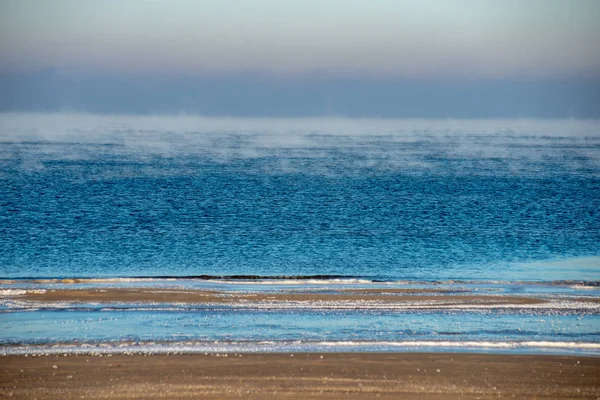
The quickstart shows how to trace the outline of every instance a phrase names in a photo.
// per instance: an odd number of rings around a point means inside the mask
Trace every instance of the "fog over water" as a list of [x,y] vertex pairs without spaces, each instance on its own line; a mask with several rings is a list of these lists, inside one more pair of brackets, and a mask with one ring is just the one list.
[[[600,167],[600,123],[596,120],[541,120],[521,119],[499,120],[454,120],[319,118],[286,119],[270,118],[218,118],[186,116],[101,116],[74,114],[4,114],[1,119],[3,145],[0,154],[7,168],[31,172],[68,167],[70,172],[83,178],[84,169],[76,170],[77,162],[111,160],[116,162],[92,177],[100,178],[105,174],[126,174],[139,175],[156,173],[181,175],[195,174],[194,166],[199,162],[243,169],[244,173],[296,173],[338,175],[399,173],[404,174],[517,174],[532,175],[575,174],[596,175]],[[60,161],[70,161],[73,165],[56,163]]]

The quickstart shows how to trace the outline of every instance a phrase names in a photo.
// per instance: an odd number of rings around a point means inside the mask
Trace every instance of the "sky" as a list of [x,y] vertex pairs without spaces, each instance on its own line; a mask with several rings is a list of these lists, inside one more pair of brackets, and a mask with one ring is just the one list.
[[169,0],[44,0],[0,0],[0,111],[38,110],[113,113],[166,113],[181,112],[213,115],[274,116],[332,115],[402,117],[600,117],[600,1],[596,0],[370,0]]

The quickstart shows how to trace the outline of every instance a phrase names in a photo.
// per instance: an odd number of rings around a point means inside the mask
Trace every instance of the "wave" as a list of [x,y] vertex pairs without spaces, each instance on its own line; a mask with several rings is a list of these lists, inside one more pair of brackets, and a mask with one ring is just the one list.
[[[265,280],[272,281],[299,280],[297,281],[316,280],[320,281],[333,280],[351,280],[361,278],[356,276],[336,275],[330,275],[326,274],[318,275],[223,275],[209,275],[204,274],[200,275],[152,275],[109,277],[14,277],[8,278],[0,277],[0,283],[7,283],[29,282],[52,283],[57,282],[72,283],[105,282],[153,281],[156,280],[189,280],[212,281],[261,281]],[[377,281],[372,279],[362,278],[360,280],[371,281]]]
[[383,303],[376,301],[352,300],[319,300],[299,302],[295,301],[261,301],[249,303],[245,301],[233,302],[225,304],[220,303],[190,304],[159,302],[151,302],[141,305],[136,302],[86,302],[68,301],[52,302],[5,300],[0,301],[0,314],[5,314],[37,311],[52,312],[172,312],[180,313],[195,312],[234,312],[238,311],[255,312],[326,312],[371,311],[395,313],[409,312],[430,313],[471,313],[486,314],[492,313],[515,314],[529,313],[533,315],[600,315],[600,304],[594,302],[580,301],[563,301],[559,299],[552,299],[544,303],[534,304],[511,304],[501,303],[487,304],[475,303],[459,304],[449,303],[442,300],[431,300],[413,301],[408,304]]
[[118,283],[164,281],[201,281],[219,283],[262,284],[387,284],[410,285],[476,285],[480,284],[503,285],[541,285],[562,286],[585,289],[594,288],[600,288],[600,280],[561,280],[545,281],[480,280],[463,280],[459,279],[445,280],[432,280],[402,279],[387,277],[376,277],[328,274],[308,275],[203,275],[151,275],[104,277],[12,277],[8,278],[0,277],[0,284],[39,283],[64,283],[68,284],[83,283]]
[[80,354],[100,355],[121,354],[195,354],[209,352],[276,353],[292,351],[297,352],[314,352],[377,351],[384,352],[429,351],[433,349],[440,351],[449,351],[459,349],[463,351],[480,351],[521,352],[547,350],[547,352],[580,352],[592,354],[600,354],[600,343],[596,342],[536,341],[266,341],[201,341],[167,342],[160,343],[152,342],[121,342],[65,343],[6,345],[0,347],[0,356],[13,355],[31,355]]
[[47,291],[44,289],[32,289],[28,290],[18,289],[0,289],[0,297],[5,296],[14,296],[23,295],[29,293],[34,293],[39,294],[44,293]]

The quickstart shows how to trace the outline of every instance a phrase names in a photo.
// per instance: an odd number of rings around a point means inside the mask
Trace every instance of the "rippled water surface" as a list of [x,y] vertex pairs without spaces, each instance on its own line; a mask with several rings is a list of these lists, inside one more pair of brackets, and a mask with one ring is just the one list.
[[[221,119],[182,116],[153,117],[22,114],[2,114],[0,120],[0,279],[18,279],[6,287],[15,288],[23,278],[202,277],[215,285],[250,285],[256,279],[268,290],[269,278],[277,277],[276,284],[309,284],[316,279],[321,285],[380,283],[390,284],[439,283],[498,284],[506,294],[518,294],[523,282],[537,282],[544,295],[586,296],[596,300],[600,271],[600,122],[575,120],[438,120],[284,119]],[[18,311],[6,305],[0,317],[0,341],[5,344],[116,340],[185,340],[368,341],[401,342],[406,340],[523,341],[600,342],[598,311],[573,311],[540,321],[539,313],[528,309],[521,313],[438,311],[334,311],[196,310],[154,311],[58,310]],[[118,286],[136,286],[130,281],[119,281]],[[196,280],[179,283],[189,288]]]
[[180,275],[303,275],[326,274],[402,279],[497,279],[520,280],[599,279],[597,256],[600,251],[600,123],[596,121],[437,121],[325,119],[307,120],[233,120],[190,117],[108,117],[69,115],[5,115],[0,116],[0,202],[0,264],[2,277],[58,277]]

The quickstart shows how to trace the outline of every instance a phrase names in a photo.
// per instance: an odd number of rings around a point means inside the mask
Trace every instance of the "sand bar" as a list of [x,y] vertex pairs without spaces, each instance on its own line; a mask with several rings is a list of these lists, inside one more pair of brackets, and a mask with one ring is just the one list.
[[297,354],[234,354],[129,356],[125,355],[103,356],[7,356],[0,358],[0,398],[33,399],[70,399],[185,398],[230,399],[246,398],[265,399],[291,398],[304,399],[488,399],[495,398],[586,399],[600,397],[600,357],[528,355],[502,355],[439,353],[301,353]]
[[420,301],[439,302],[445,305],[480,304],[492,305],[507,304],[525,305],[545,303],[542,299],[527,297],[469,294],[448,294],[432,292],[428,290],[416,291],[412,289],[391,291],[386,289],[381,292],[371,291],[341,290],[331,293],[312,293],[274,292],[270,293],[228,292],[208,290],[197,290],[130,288],[108,288],[106,289],[56,289],[29,291],[13,296],[20,300],[46,302],[95,302],[110,303],[115,302],[148,303],[229,304],[243,302],[244,304],[264,302],[325,302],[329,301],[344,302],[373,302],[395,304],[403,304]]

